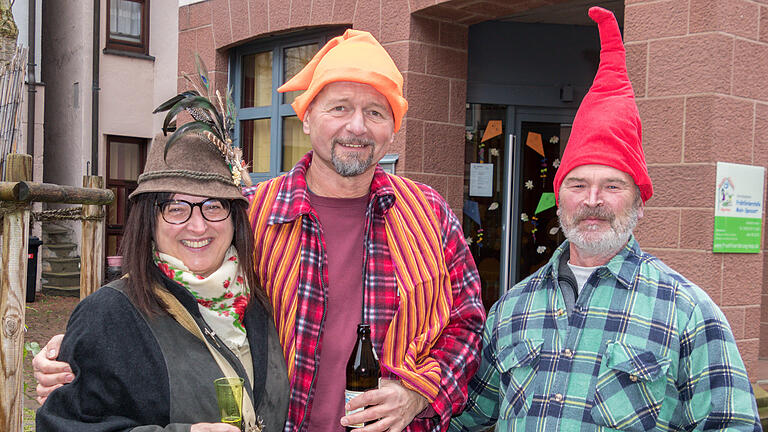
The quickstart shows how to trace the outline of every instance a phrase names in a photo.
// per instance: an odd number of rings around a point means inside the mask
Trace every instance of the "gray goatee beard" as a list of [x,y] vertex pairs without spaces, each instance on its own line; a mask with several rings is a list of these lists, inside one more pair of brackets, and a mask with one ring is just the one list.
[[[606,208],[600,207],[593,208],[587,207],[581,207],[571,219],[563,215],[561,207],[557,211],[560,226],[566,238],[581,251],[592,256],[605,256],[616,253],[625,246],[638,222],[638,215],[639,203],[636,202],[625,214],[618,216]],[[594,233],[594,227],[583,230],[579,228],[579,223],[586,218],[598,218],[610,221],[610,230],[601,234]]]
[[[366,138],[345,138],[341,137],[333,139],[331,153],[331,161],[336,172],[343,177],[351,177],[363,174],[373,163],[374,151],[375,145],[374,141]],[[337,145],[350,145],[348,144],[370,146],[370,153],[366,159],[357,154],[346,155],[342,157],[337,154]]]

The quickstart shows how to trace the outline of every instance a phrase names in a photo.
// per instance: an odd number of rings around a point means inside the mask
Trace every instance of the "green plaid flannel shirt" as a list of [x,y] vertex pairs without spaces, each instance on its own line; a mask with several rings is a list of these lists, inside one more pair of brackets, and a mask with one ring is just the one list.
[[559,247],[548,264],[506,293],[491,309],[484,329],[481,365],[470,384],[469,402],[463,414],[451,420],[451,431],[479,431],[496,424],[496,431],[572,431],[761,430],[751,386],[731,331],[722,312],[702,290],[653,256],[643,253],[633,236],[624,249],[589,277],[569,317],[556,282],[559,258],[568,245],[567,241]]

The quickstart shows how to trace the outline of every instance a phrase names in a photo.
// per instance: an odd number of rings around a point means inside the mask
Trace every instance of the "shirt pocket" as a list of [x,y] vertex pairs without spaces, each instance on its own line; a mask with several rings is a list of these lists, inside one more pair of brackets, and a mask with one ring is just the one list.
[[661,405],[665,395],[667,382],[666,373],[670,364],[670,359],[651,351],[638,348],[619,342],[609,342],[601,362],[595,389],[594,404],[591,410],[591,415],[596,424],[619,430],[632,431],[646,431],[655,427]]
[[530,407],[532,396],[532,382],[538,369],[539,359],[543,340],[526,339],[518,342],[514,345],[503,347],[499,352],[497,359],[500,372],[500,418],[505,419],[525,415]]

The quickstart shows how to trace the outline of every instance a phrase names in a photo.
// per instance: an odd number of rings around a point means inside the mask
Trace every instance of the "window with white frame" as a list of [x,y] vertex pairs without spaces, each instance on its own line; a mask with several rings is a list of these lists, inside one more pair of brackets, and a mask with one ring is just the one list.
[[303,133],[301,122],[290,105],[301,92],[278,93],[276,89],[301,70],[330,38],[341,34],[342,30],[334,31],[324,30],[299,35],[256,42],[236,48],[232,57],[231,80],[235,84],[233,93],[237,110],[238,125],[236,129],[236,137],[243,151],[245,161],[250,164],[251,176],[255,182],[268,179],[290,170],[301,157],[311,149],[309,137]]

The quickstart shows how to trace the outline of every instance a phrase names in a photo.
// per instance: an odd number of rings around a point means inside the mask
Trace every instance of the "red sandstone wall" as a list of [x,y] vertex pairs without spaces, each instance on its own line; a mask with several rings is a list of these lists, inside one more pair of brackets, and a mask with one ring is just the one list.
[[768,14],[766,1],[732,0],[665,0],[659,1],[627,0],[625,12],[625,38],[630,76],[634,86],[643,124],[645,154],[656,191],[637,230],[641,245],[700,286],[720,305],[733,330],[742,355],[753,379],[758,356],[768,356],[768,311],[761,313],[761,303],[768,298],[763,270],[766,254],[712,254],[715,164],[719,161],[768,166]]

